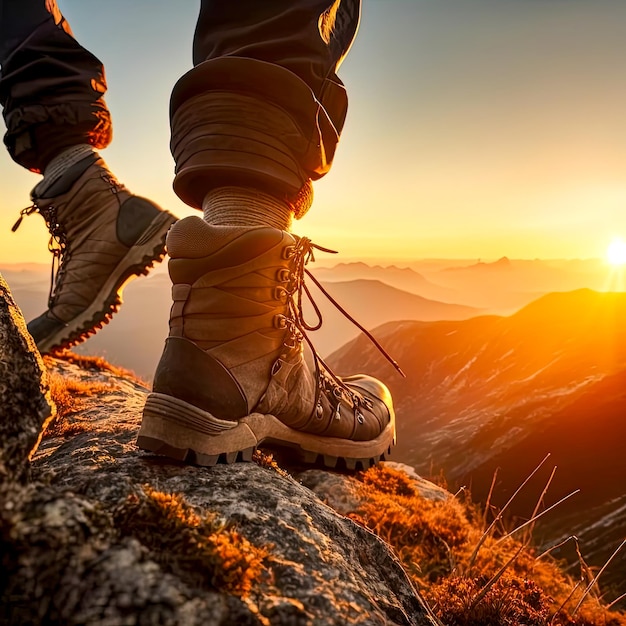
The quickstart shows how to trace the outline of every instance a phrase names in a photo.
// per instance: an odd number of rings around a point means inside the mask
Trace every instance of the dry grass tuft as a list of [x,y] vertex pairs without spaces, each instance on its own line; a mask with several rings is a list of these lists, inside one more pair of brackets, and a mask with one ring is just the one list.
[[503,624],[534,626],[545,626],[550,618],[549,600],[542,589],[533,582],[513,577],[503,578],[490,587],[482,602],[475,603],[473,599],[477,597],[488,581],[484,578],[467,578],[456,576],[450,576],[443,579],[430,590],[430,600],[434,609],[447,626],[474,626],[478,624],[486,626],[499,626]]
[[409,476],[405,472],[389,467],[380,465],[376,465],[361,475],[361,479],[364,484],[373,486],[379,492],[393,495],[411,497],[418,495]]
[[435,502],[424,499],[416,492],[405,473],[378,464],[361,474],[365,499],[359,515],[367,526],[396,549],[401,559],[417,580],[435,580],[453,570],[455,565],[452,549],[465,545],[471,528],[462,505],[452,498],[443,502]]
[[56,353],[51,356],[44,356],[44,362],[49,368],[54,362],[54,358],[76,365],[85,370],[89,371],[106,372],[118,376],[128,378],[142,385],[146,386],[146,382],[142,380],[132,371],[122,367],[112,365],[107,360],[102,357],[94,356],[86,356],[77,354],[67,350]]
[[[602,605],[597,595],[585,597],[577,613],[574,609],[583,596],[586,580],[581,585],[565,574],[551,557],[536,558],[532,547],[510,536],[501,541],[490,533],[485,536],[483,525],[484,516],[473,504],[451,497],[443,501],[433,501],[422,498],[403,472],[379,464],[358,475],[362,485],[364,503],[358,512],[359,520],[393,546],[414,581],[441,620],[448,626],[626,626],[626,615],[608,610]],[[475,548],[482,541],[482,550],[476,553]],[[587,576],[583,566],[580,578]]]
[[255,583],[260,581],[266,572],[264,562],[268,555],[268,550],[253,545],[233,528],[211,515],[199,516],[181,495],[161,493],[146,485],[141,492],[129,495],[124,505],[119,508],[115,515],[116,524],[122,534],[134,537],[151,550],[152,555],[165,569],[178,576],[189,584],[199,588],[209,586],[242,597],[248,596]]
[[71,416],[81,411],[84,407],[83,398],[109,392],[116,387],[110,384],[90,381],[87,382],[63,376],[53,371],[48,371],[48,379],[51,396],[57,408],[57,414],[44,433],[43,437],[68,437],[91,429],[87,421],[72,420]]
[[259,449],[255,449],[252,460],[256,463],[261,467],[272,470],[276,472],[280,475],[284,477],[288,477],[289,473],[280,467],[274,458],[272,454],[263,452]]

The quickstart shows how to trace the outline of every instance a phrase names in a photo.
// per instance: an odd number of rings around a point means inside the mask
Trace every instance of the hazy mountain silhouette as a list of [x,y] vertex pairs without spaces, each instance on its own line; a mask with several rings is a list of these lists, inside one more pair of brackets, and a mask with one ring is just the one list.
[[339,264],[333,267],[313,268],[314,273],[320,280],[328,282],[360,279],[379,280],[399,289],[431,299],[480,308],[490,313],[510,314],[546,293],[571,290],[584,287],[605,290],[609,288],[607,281],[607,267],[596,261],[571,262],[511,260],[506,256],[494,262],[444,261],[427,261],[415,262],[413,267],[400,268],[396,266],[369,265],[361,262]]
[[[322,284],[331,296],[368,330],[392,320],[438,320],[447,319],[454,320],[471,318],[481,312],[477,309],[465,306],[435,301],[397,289],[377,280],[355,280],[344,282],[326,282]],[[321,310],[325,322],[321,330],[311,334],[315,346],[322,355],[326,355],[360,334],[360,330],[349,321],[325,298],[317,290],[313,288],[314,297]],[[310,317],[312,310],[305,302],[304,310]]]
[[456,302],[486,309],[497,314],[509,314],[547,293],[589,288],[601,291],[622,291],[626,286],[626,279],[623,269],[611,268],[601,261],[595,260],[546,261],[542,260],[511,260],[505,256],[493,263],[478,262],[466,265],[433,268],[427,272],[425,267],[422,272],[429,280],[439,285],[456,290]]
[[513,266],[510,260],[505,256],[494,262],[486,262],[478,261],[477,263],[467,266],[463,266],[448,268],[444,270],[445,272],[458,271],[481,271],[485,272],[500,271],[513,271]]
[[[463,321],[387,323],[374,333],[404,369],[408,379],[400,379],[362,338],[336,352],[329,360],[339,374],[362,369],[387,381],[393,393],[398,417],[398,440],[396,458],[424,472],[441,468],[449,479],[470,485],[475,497],[486,497],[496,467],[502,467],[494,497],[501,506],[549,451],[553,455],[548,464],[559,466],[549,497],[550,502],[580,487],[583,491],[540,526],[540,536],[549,541],[574,533],[588,540],[585,551],[598,561],[616,546],[616,538],[626,534],[626,465],[623,460],[623,443],[626,427],[626,294],[579,291],[546,295],[509,317],[485,316]],[[519,516],[530,516],[550,470],[525,490],[513,509]]]
[[361,279],[370,280],[378,280],[398,289],[430,299],[451,303],[455,303],[458,296],[457,290],[438,285],[427,279],[421,274],[410,268],[400,268],[394,265],[384,267],[379,265],[372,266],[361,262],[341,263],[331,268],[312,268],[313,273],[321,282],[342,282]]
[[[165,272],[161,270],[146,278],[132,282],[124,291],[124,305],[110,323],[86,342],[76,347],[75,351],[84,354],[96,354],[104,356],[111,362],[131,369],[146,380],[151,379],[161,354],[168,327],[171,285]],[[464,319],[479,313],[478,309],[433,301],[394,288],[379,281],[358,280],[346,282],[324,283],[325,288],[352,315],[365,327],[369,329],[391,320],[412,319],[432,320],[439,319]],[[49,286],[49,275],[44,265],[26,268],[16,267],[2,270],[26,319],[31,319],[44,310]],[[312,291],[324,319],[323,328],[310,334],[318,350],[324,356],[358,335],[360,331],[336,310],[332,304],[312,285]],[[305,300],[304,307],[306,318],[311,320],[315,317],[311,306]]]

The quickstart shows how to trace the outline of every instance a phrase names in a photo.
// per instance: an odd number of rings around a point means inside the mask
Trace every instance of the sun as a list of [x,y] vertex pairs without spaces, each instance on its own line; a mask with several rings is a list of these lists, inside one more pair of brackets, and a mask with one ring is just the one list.
[[606,256],[608,262],[612,265],[618,266],[626,264],[626,243],[621,237],[615,237],[611,242],[607,249]]

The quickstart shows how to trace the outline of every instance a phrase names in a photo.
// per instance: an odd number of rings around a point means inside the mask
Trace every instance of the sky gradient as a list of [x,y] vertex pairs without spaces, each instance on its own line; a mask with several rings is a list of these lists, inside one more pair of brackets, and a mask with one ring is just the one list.
[[[613,236],[626,237],[626,2],[619,0],[365,0],[360,33],[340,73],[349,91],[350,109],[332,173],[316,184],[316,201],[312,210],[294,229],[318,243],[341,251],[341,258],[413,258],[583,258],[603,256]],[[191,42],[199,1],[137,0],[133,1],[60,0],[60,5],[77,38],[105,63],[109,88],[107,98],[114,120],[114,143],[102,154],[115,173],[136,194],[147,195],[180,216],[192,214],[172,193],[173,162],[169,153],[168,102],[172,85],[191,65]],[[29,191],[39,178],[18,168],[4,152],[0,156],[0,262],[48,262],[47,235],[40,217],[26,219],[16,234],[9,233],[20,209],[29,204]]]

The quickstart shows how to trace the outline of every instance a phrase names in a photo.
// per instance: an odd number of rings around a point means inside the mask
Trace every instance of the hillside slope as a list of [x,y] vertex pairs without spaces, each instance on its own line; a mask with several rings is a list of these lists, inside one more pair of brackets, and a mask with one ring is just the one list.
[[[382,464],[351,476],[311,469],[297,474],[296,481],[260,450],[251,463],[199,468],[140,453],[133,444],[147,390],[136,379],[101,360],[66,354],[64,359],[40,358],[26,332],[24,322],[0,277],[0,365],[10,367],[12,376],[0,378],[0,402],[5,411],[0,429],[0,625],[156,624],[281,626],[338,624],[442,626],[420,595],[425,594],[447,625],[533,626],[623,626],[625,615],[609,611],[598,599],[580,589],[550,560],[538,560],[516,540],[485,535],[473,507],[416,475],[411,468]],[[574,620],[569,602],[583,605]],[[35,452],[40,433],[44,438]]]
[[[454,322],[386,324],[374,334],[407,372],[407,380],[400,379],[363,337],[336,352],[330,360],[340,374],[364,370],[387,381],[393,393],[398,416],[398,443],[394,457],[425,472],[442,469],[449,480],[470,485],[476,497],[485,499],[495,468],[501,468],[494,498],[501,505],[549,451],[558,470],[550,492],[551,502],[578,488],[583,491],[540,527],[546,543],[575,533],[584,536],[592,562],[599,563],[616,545],[615,540],[626,533],[626,467],[622,460],[626,423],[626,294],[579,291],[546,295],[509,317],[489,316]],[[520,516],[529,515],[538,491],[534,483],[518,500],[514,512]],[[620,575],[626,574],[626,562],[612,569]]]
[[[393,392],[400,423],[399,455],[422,468],[433,458],[448,471],[457,476],[511,445],[535,423],[539,423],[576,399],[591,385],[626,368],[626,326],[620,322],[626,318],[626,295],[580,290],[573,292],[544,296],[510,317],[486,316],[458,321],[389,323],[377,329],[376,335],[405,371],[408,378],[400,379],[363,336],[338,351],[329,359],[339,374],[364,370],[387,381]],[[460,447],[471,450],[471,455],[459,455]]]

